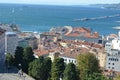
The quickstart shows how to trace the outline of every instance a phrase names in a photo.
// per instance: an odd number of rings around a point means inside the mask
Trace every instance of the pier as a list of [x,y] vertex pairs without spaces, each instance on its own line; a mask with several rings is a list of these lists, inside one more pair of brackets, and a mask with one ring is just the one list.
[[116,14],[116,15],[105,16],[92,18],[83,18],[73,20],[75,21],[85,21],[92,20],[96,20],[103,19],[116,17],[120,17],[120,14]]

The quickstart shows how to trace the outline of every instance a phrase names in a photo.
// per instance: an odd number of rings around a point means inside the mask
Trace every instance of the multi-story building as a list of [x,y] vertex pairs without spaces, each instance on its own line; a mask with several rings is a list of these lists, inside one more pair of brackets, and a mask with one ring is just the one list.
[[76,59],[77,55],[71,54],[61,54],[59,57],[64,59],[64,62],[67,64],[72,62],[72,63],[76,64],[77,62],[77,57]]
[[3,62],[5,59],[5,54],[4,56],[5,50],[5,30],[4,30],[0,28],[0,62]]
[[6,32],[5,35],[5,51],[6,53],[10,53],[10,54],[14,55],[16,48],[18,45],[18,37],[16,33],[12,32]]
[[118,48],[117,44],[118,46],[120,41],[119,39],[115,41],[118,43],[112,43],[116,40],[114,40],[110,43],[106,43],[105,48],[106,46],[106,55],[107,53],[106,60],[106,69],[111,70],[112,69],[114,71],[119,71],[120,73],[120,67],[119,69],[120,63],[120,45]]
[[38,46],[37,42],[38,44],[37,39],[36,37],[28,37],[30,38],[25,38],[18,41],[18,46],[20,46],[24,48],[29,47],[29,45],[32,49],[36,49]]
[[[18,35],[19,40],[18,41],[18,46],[20,46],[24,48],[28,47],[29,45],[32,49],[36,49],[38,46],[38,44],[39,38],[36,38],[36,34],[32,32],[26,32],[28,31],[20,33]],[[37,37],[39,37],[38,34]]]
[[[106,56],[106,68],[107,70],[111,70],[120,72],[120,67],[119,69],[120,63],[120,34],[119,37],[117,38],[115,38],[111,41],[107,42],[105,46]],[[120,31],[118,32],[120,33]]]

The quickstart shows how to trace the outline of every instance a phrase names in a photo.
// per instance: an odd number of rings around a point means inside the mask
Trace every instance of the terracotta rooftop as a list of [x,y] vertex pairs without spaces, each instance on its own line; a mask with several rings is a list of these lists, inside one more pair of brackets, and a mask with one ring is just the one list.
[[[93,34],[90,29],[84,28],[85,27],[73,28],[72,32],[64,36],[67,36],[67,37],[79,37],[82,36],[82,37],[86,37],[86,38],[98,38],[99,37],[99,33],[98,32],[95,32]],[[91,34],[92,33],[92,34]]]
[[108,36],[116,38],[119,37],[115,34],[111,34]]
[[89,51],[88,49],[84,48],[80,48],[80,50],[70,50],[63,53],[65,54],[60,54],[60,56],[64,57],[75,58],[76,59],[79,54],[85,53]]
[[77,28],[73,28],[73,32],[77,32],[75,31],[81,32],[85,32],[90,33],[91,32],[90,29],[88,29],[84,27],[81,27]]
[[41,56],[47,54],[48,54],[48,50],[42,49],[38,50],[35,50],[33,51],[37,56]]
[[[37,54],[35,55],[41,56],[45,54],[49,54],[51,52],[59,52],[64,54],[61,54],[61,56],[66,56],[74,58],[76,58],[77,55],[81,53],[85,53],[89,51],[90,51],[91,48],[96,48],[94,49],[98,48],[96,49],[101,49],[103,46],[99,44],[89,42],[74,40],[61,40],[63,41],[55,42],[45,42],[42,44],[40,45],[43,45],[36,50],[33,51]],[[62,46],[61,43],[65,43],[64,44],[62,44],[66,46]]]
[[64,40],[61,42],[64,42],[68,44],[79,45],[86,45],[88,47],[92,47],[101,49],[103,46],[103,45],[95,43],[83,41],[73,40]]

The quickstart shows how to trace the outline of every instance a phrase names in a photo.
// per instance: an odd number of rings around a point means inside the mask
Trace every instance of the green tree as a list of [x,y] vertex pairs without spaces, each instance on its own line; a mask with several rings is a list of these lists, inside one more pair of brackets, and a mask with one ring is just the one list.
[[7,68],[8,68],[13,65],[13,56],[9,53],[8,52],[5,56],[6,61],[5,59],[5,61]]
[[45,79],[43,80],[50,80],[51,76],[51,68],[52,62],[50,58],[48,56],[46,59],[45,57],[44,63],[44,67],[45,73],[44,71],[45,77],[44,76]]
[[33,61],[34,59],[34,55],[32,54],[34,54],[31,47],[26,47],[24,50],[23,56],[23,60],[22,65],[23,63],[22,67],[24,72],[28,73],[28,71],[29,63]]
[[65,68],[64,59],[60,58],[56,58],[53,63],[52,66],[52,72],[51,70],[52,74],[51,79],[54,80],[59,80],[61,76],[62,79],[62,75],[63,73]]
[[115,78],[114,80],[120,80],[120,75],[118,74]]
[[37,59],[36,59],[32,62],[29,64],[29,75],[30,75],[37,79],[38,80],[44,80],[44,61],[43,63],[44,59],[45,58],[41,57]]
[[85,54],[80,54],[77,59],[78,65],[77,63],[78,67],[79,71],[80,71],[80,75],[79,76],[81,80],[85,80],[86,76],[89,76],[89,74],[98,73],[99,71],[99,61],[98,60],[93,54],[89,53],[83,53]]
[[30,62],[34,60],[34,54],[33,56],[34,53],[31,47],[27,47],[24,49],[23,58],[23,59],[27,61],[28,62]]
[[34,61],[29,64],[29,75],[33,76],[35,79],[40,80],[48,80],[50,77],[51,63],[51,62],[50,58],[46,58],[44,59],[43,57],[39,57],[39,58],[34,60]]
[[106,77],[100,73],[92,73],[94,74],[89,74],[89,76],[87,76],[86,75],[85,80],[110,80],[112,79],[107,79],[107,77]]
[[69,63],[65,69],[64,71],[64,75],[63,80],[77,80],[77,74],[75,65],[73,63]]
[[17,67],[19,67],[18,64],[22,64],[23,60],[23,51],[24,49],[23,48],[18,46],[15,51],[15,53],[14,58],[15,56],[14,61],[14,65]]

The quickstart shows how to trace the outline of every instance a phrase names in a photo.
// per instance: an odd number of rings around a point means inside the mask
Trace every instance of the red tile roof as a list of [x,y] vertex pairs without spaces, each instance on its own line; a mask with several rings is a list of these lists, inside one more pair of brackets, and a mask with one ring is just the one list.
[[[62,56],[66,56],[76,58],[77,55],[81,53],[85,53],[89,51],[90,51],[91,48],[95,49],[93,48],[97,49],[95,48],[100,49],[102,49],[103,45],[98,44],[89,42],[82,41],[70,40],[61,40],[63,41],[55,42],[45,42],[42,47],[39,47],[39,49],[33,51],[39,56],[41,56],[45,54],[49,54],[51,52],[59,52],[64,53],[60,55]],[[67,46],[65,47],[64,48],[61,44],[60,46],[60,43],[66,43]]]
[[80,48],[80,50],[76,51],[78,50],[71,50],[73,51],[70,50],[63,53],[65,54],[60,54],[60,56],[65,57],[72,58],[76,59],[79,54],[85,53],[89,51],[88,49],[84,48]]
[[94,32],[92,35],[91,32],[92,34],[91,30],[88,29],[83,27],[78,27],[80,28],[73,28],[72,32],[69,34],[68,34],[64,36],[73,37],[77,37],[82,36],[88,38],[98,38],[99,37],[99,33],[98,32]]

